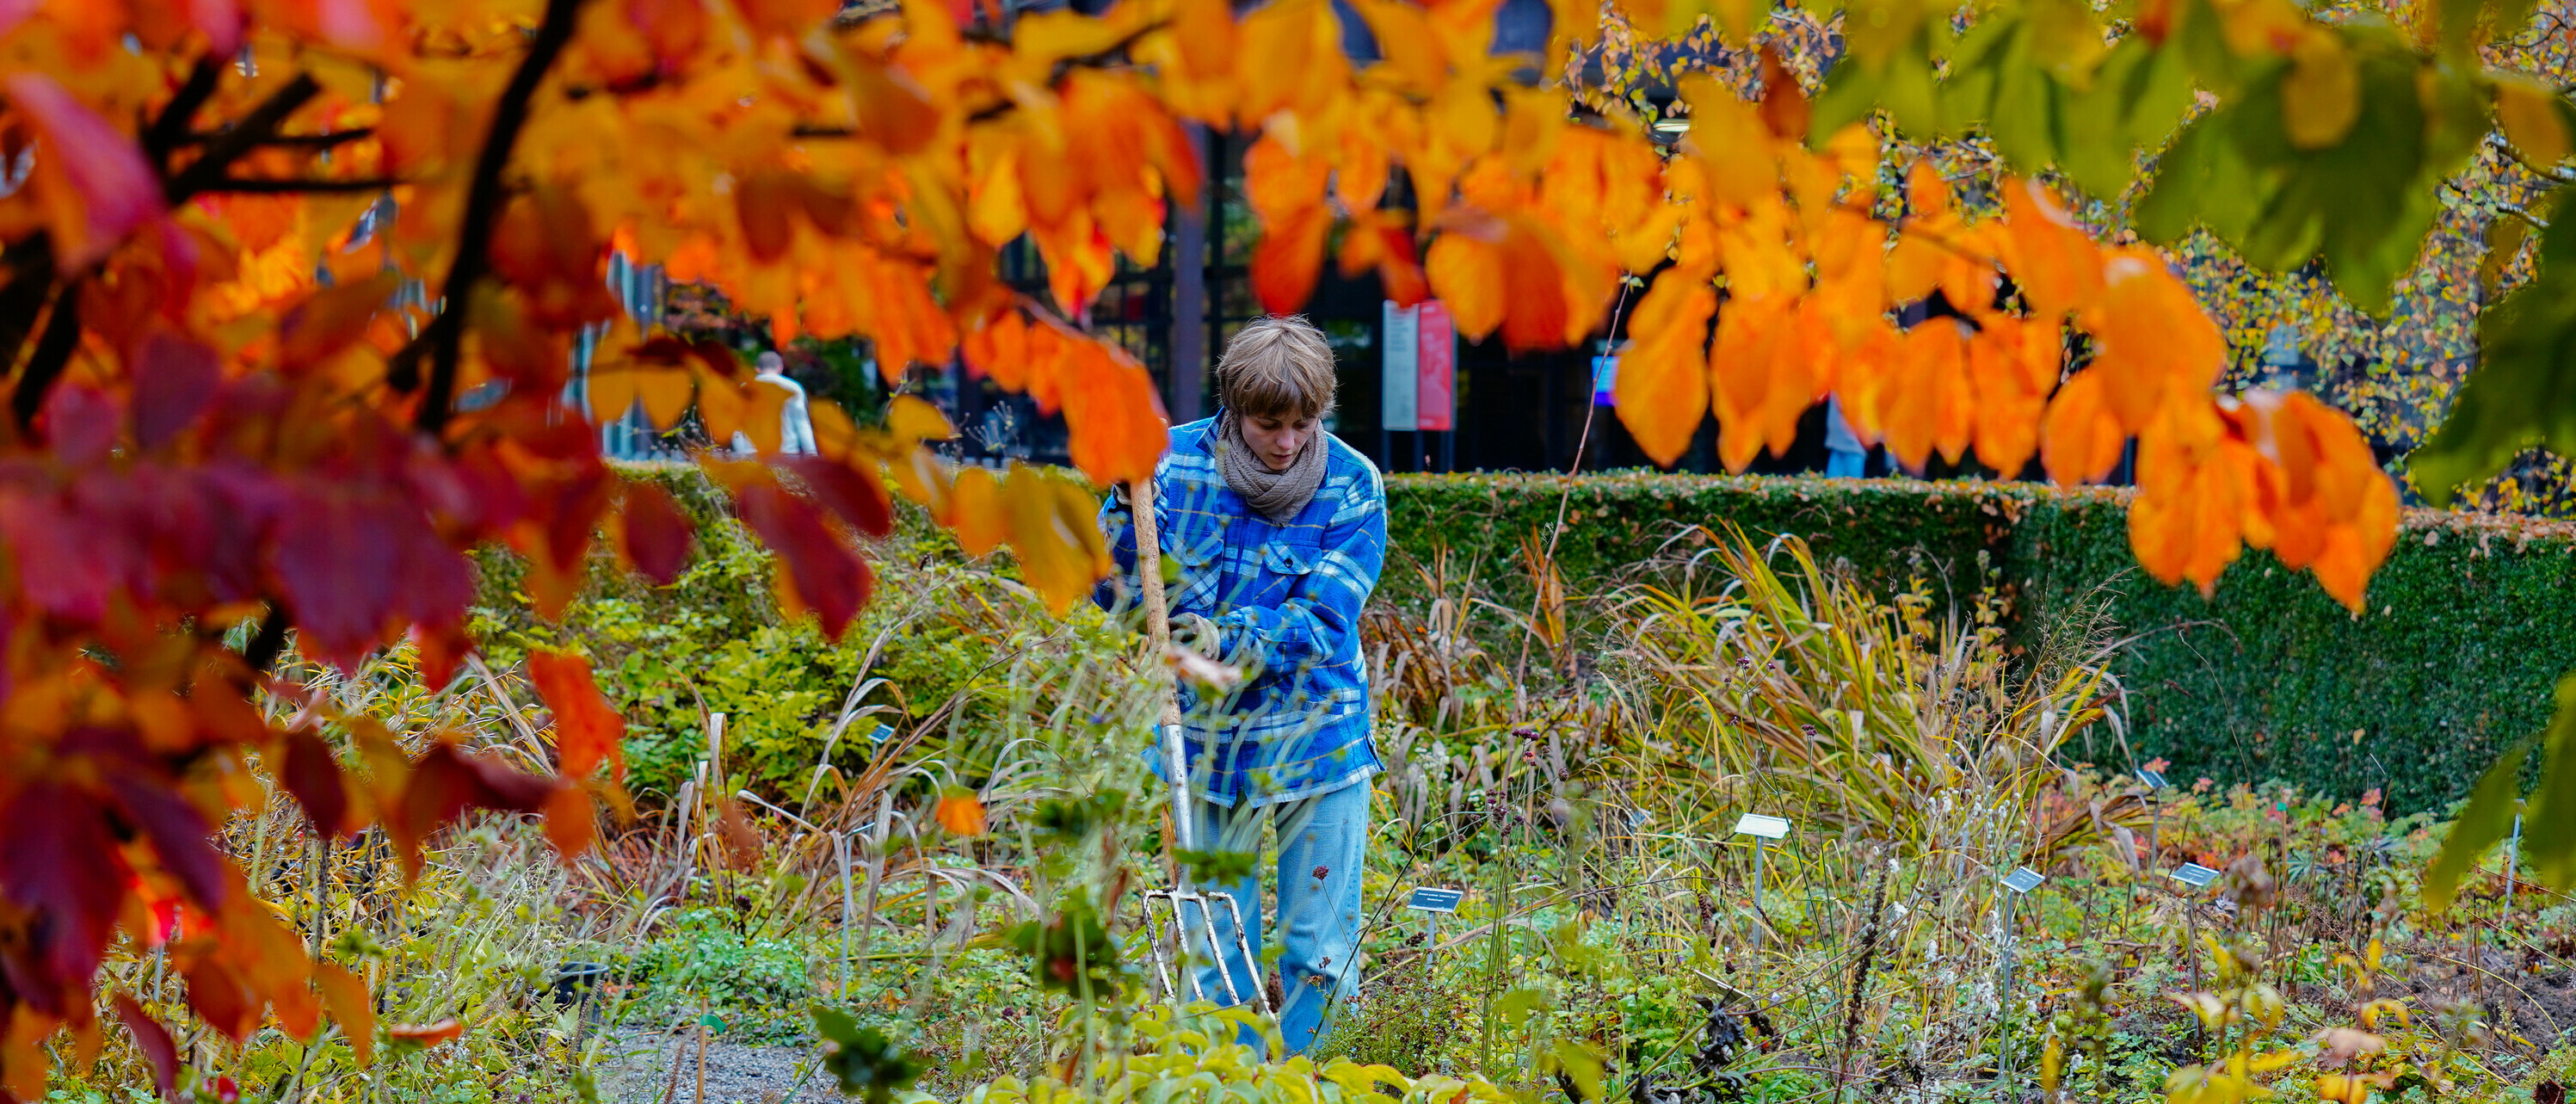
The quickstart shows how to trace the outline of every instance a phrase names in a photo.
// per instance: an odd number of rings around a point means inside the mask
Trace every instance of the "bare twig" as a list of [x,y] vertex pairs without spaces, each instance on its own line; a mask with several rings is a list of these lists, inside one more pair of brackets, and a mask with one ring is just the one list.
[[414,424],[419,431],[435,436],[441,432],[450,415],[461,354],[464,322],[472,292],[490,268],[489,245],[505,196],[502,178],[540,82],[573,36],[582,0],[547,0],[544,16],[528,50],[495,105],[492,126],[477,159],[459,229],[459,251],[442,289],[443,309],[411,346],[406,347],[389,367],[387,381],[398,390],[409,391],[418,383],[418,361],[424,354],[431,360],[426,390]]

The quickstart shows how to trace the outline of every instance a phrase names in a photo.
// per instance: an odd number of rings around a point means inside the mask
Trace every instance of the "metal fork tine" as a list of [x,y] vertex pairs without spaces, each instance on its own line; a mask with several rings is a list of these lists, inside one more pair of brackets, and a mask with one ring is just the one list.
[[[1248,941],[1243,915],[1233,895],[1223,895],[1222,899],[1233,921],[1236,948],[1252,973],[1253,1003],[1262,1015],[1272,1015],[1266,988],[1260,983],[1261,967],[1254,959]],[[1224,972],[1228,982],[1229,994],[1232,998],[1233,988],[1230,970]],[[1241,1003],[1238,997],[1234,1003]]]
[[[1160,891],[1145,892],[1143,909],[1149,953],[1153,960],[1163,993],[1169,998],[1177,994],[1172,978],[1172,974],[1162,933],[1154,918],[1153,902],[1164,895]],[[1171,927],[1177,931],[1177,922]]]

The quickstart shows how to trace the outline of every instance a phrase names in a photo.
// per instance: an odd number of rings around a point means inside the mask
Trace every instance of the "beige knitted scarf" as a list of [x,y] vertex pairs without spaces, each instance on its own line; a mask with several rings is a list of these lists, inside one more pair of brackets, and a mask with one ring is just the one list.
[[1321,429],[1311,436],[1285,471],[1271,472],[1242,437],[1240,423],[1233,410],[1222,411],[1217,428],[1219,463],[1227,484],[1251,509],[1275,525],[1288,523],[1301,512],[1319,488],[1326,471],[1328,449]]

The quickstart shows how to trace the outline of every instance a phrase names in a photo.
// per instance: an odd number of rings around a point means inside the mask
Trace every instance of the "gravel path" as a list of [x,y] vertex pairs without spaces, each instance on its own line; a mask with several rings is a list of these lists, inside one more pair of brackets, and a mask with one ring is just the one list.
[[[809,1049],[791,1046],[756,1046],[727,1043],[718,1036],[707,1039],[704,1102],[715,1104],[836,1104],[845,1100],[819,1071],[804,1079],[794,1098],[786,1095],[819,1056]],[[697,1041],[686,1028],[665,1031],[623,1030],[610,1037],[598,1071],[601,1097],[612,1104],[697,1104]],[[676,1080],[671,1067],[675,1054],[679,1061]]]

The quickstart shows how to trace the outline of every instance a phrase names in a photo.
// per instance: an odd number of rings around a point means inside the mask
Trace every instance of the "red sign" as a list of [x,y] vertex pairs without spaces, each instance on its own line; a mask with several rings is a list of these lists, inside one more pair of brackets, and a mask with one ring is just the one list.
[[1454,375],[1456,351],[1452,318],[1445,305],[1437,300],[1427,300],[1419,306],[1417,379],[1418,429],[1433,431],[1450,431],[1453,427],[1454,405]]

